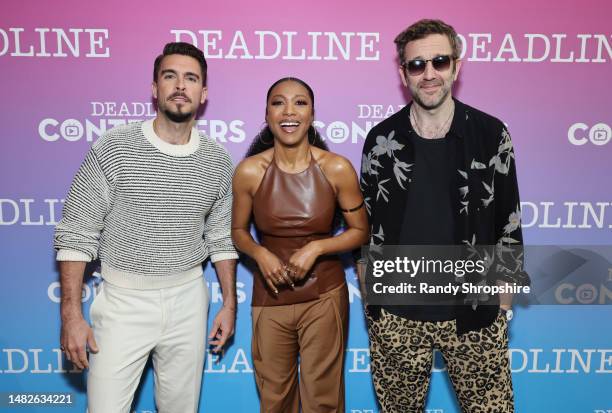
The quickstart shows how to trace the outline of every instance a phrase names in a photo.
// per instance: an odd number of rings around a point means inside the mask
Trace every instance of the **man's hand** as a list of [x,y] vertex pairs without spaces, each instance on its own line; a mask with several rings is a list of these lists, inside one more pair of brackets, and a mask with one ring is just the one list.
[[209,344],[215,346],[212,351],[216,353],[220,352],[226,343],[233,335],[235,331],[235,324],[236,312],[235,308],[231,308],[223,306],[216,315],[208,338],[209,340]]
[[365,281],[366,275],[366,265],[365,261],[358,261],[355,265],[356,274],[361,294],[361,300],[364,307],[366,306],[366,285]]
[[81,294],[83,282],[83,276],[86,263],[81,261],[62,261],[59,263],[60,271],[61,295],[61,303],[60,310],[62,323],[61,328],[60,344],[66,355],[67,359],[80,369],[89,368],[87,357],[87,348],[94,353],[98,353],[98,348],[92,330],[83,317],[81,309]]
[[[512,307],[513,295],[512,293],[501,293],[503,294],[499,294],[500,308],[505,311],[509,311]],[[509,286],[513,284],[511,284],[498,280],[497,283],[498,286]]]
[[65,350],[66,358],[81,370],[89,367],[87,356],[87,348],[94,353],[99,352],[92,329],[82,317],[67,321],[62,322],[61,337],[60,339],[61,347]]

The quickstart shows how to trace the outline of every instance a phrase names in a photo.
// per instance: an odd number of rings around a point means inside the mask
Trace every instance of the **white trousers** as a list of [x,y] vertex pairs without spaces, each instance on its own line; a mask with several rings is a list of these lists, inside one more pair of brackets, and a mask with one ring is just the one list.
[[126,289],[104,282],[90,309],[90,316],[95,337],[99,350],[97,354],[90,353],[90,366],[87,379],[88,409],[90,413],[128,413],[146,362],[151,352],[154,368],[156,405],[159,413],[178,412],[182,413],[197,412],[199,400],[205,349],[206,329],[209,296],[204,278],[200,277],[185,284],[173,287],[151,290]]

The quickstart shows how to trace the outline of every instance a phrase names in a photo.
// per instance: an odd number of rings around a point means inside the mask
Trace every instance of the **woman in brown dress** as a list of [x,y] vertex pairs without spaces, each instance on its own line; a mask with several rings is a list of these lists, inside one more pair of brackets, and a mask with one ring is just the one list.
[[[329,151],[312,125],[314,118],[314,96],[310,87],[299,79],[285,78],[273,83],[267,94],[266,119],[267,125],[252,144],[247,157],[236,169],[233,184],[232,236],[237,248],[256,261],[258,269],[254,275],[252,318],[253,328],[252,353],[262,412],[298,413],[300,408],[306,413],[344,412],[343,362],[348,320],[348,296],[343,267],[336,254],[354,249],[365,243],[368,237],[368,225],[362,196],[355,171],[348,160]],[[333,235],[333,221],[338,207],[342,213],[347,228],[338,235]],[[252,216],[260,235],[258,244],[249,231]]]

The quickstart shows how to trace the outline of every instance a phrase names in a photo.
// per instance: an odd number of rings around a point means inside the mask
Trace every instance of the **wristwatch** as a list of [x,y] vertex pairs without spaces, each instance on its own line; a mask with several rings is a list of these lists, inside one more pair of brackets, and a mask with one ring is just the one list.
[[513,310],[511,309],[506,310],[500,307],[500,311],[505,317],[507,321],[509,321],[513,319]]

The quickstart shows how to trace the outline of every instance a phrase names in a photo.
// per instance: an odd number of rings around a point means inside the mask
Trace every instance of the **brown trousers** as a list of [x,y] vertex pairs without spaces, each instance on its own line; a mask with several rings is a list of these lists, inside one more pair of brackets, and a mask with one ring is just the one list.
[[252,354],[255,371],[255,376],[260,398],[260,411],[268,413],[299,413],[300,403],[303,413],[345,412],[343,368],[344,354],[348,324],[348,293],[346,283],[339,287],[326,293],[321,294],[319,299],[303,303],[279,306],[258,306],[252,308],[253,335],[252,340]]

